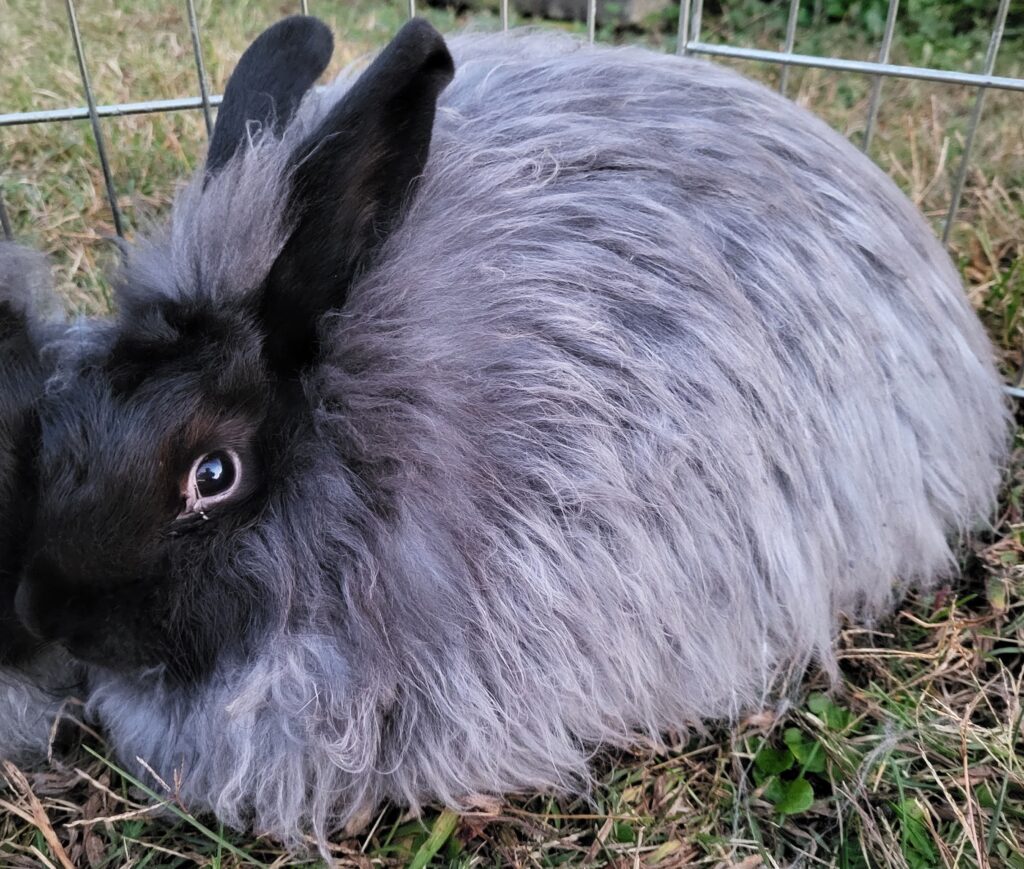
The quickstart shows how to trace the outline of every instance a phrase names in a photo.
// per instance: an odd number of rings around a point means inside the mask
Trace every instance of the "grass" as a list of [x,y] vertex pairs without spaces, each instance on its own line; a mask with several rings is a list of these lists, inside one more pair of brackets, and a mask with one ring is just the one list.
[[[671,750],[607,754],[596,758],[597,785],[588,799],[521,798],[459,817],[447,811],[411,818],[388,808],[361,833],[335,842],[335,858],[345,866],[689,866],[1024,867],[1024,437],[1014,453],[994,528],[963,543],[962,578],[928,599],[913,599],[874,632],[850,626],[840,637],[841,681],[833,691],[822,674],[811,674],[799,699],[787,708],[763,710],[737,725],[677,740]],[[146,793],[108,759],[100,739],[86,735],[86,748],[46,770],[26,773],[5,766],[0,786],[0,866],[299,866],[271,842],[223,830],[170,804],[158,818]],[[114,262],[113,231],[88,122],[0,129],[0,188],[19,237],[49,252],[69,310],[100,312],[110,304],[105,272]],[[1021,94],[990,93],[950,246],[971,296],[1000,351],[1008,380],[1021,369],[1024,322],[1024,98]],[[79,17],[99,102],[164,98],[197,92],[184,4],[160,0],[80,1]],[[973,90],[888,79],[871,153],[940,229],[974,97]],[[78,106],[83,101],[63,10],[55,0],[0,0],[0,111]],[[201,112],[111,119],[102,125],[129,234],[167,206],[177,181],[193,169],[206,137]],[[234,60],[255,33],[299,3],[235,1],[198,3],[211,86],[219,93]],[[859,142],[872,82],[815,70],[792,70],[788,93]],[[313,0],[313,10],[329,21],[340,38],[334,69],[385,41],[404,16],[405,2]],[[980,70],[987,37],[985,31],[950,32],[911,8],[892,60]],[[787,5],[741,0],[705,18],[706,39],[770,47],[781,44]],[[859,20],[817,21],[802,19],[796,50],[868,59],[878,50]],[[673,48],[673,23],[654,21],[648,32],[599,35]],[[1024,36],[1011,28],[996,71],[1022,75]],[[428,11],[443,30],[466,23],[449,11]],[[778,69],[741,64],[749,73],[775,83]],[[479,26],[497,26],[493,11],[476,17]]]

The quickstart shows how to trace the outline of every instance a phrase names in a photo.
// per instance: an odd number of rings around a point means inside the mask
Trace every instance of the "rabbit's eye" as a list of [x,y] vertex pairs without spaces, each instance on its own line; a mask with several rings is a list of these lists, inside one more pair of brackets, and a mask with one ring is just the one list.
[[205,455],[196,460],[191,469],[184,493],[185,501],[185,513],[202,513],[206,510],[230,497],[238,488],[241,475],[241,467],[238,455],[233,450],[220,450]]
[[202,498],[208,498],[225,492],[232,486],[235,476],[235,468],[230,456],[222,452],[217,452],[204,457],[196,467],[195,476],[195,482],[197,490]]

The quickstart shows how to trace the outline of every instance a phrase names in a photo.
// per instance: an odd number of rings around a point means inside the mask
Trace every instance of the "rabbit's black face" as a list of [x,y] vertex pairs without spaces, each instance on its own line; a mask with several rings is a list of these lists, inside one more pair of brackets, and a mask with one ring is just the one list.
[[77,658],[116,669],[161,665],[182,679],[202,675],[226,642],[244,648],[246,628],[259,625],[266,602],[232,563],[248,530],[258,523],[267,490],[266,466],[274,466],[289,425],[279,414],[291,405],[271,381],[261,355],[262,338],[245,312],[184,310],[176,304],[122,324],[105,347],[80,362],[76,375],[41,405],[38,524],[28,554],[16,606],[25,625],[40,638],[62,644]]
[[42,375],[36,352],[28,335],[26,315],[8,301],[0,298],[0,665],[17,663],[32,654],[38,644],[15,618],[14,601],[18,570],[24,555],[25,541],[29,533],[34,510],[36,489],[33,471],[33,456],[38,430],[35,405],[42,387]]
[[[265,636],[266,625],[288,623],[289,585],[299,573],[315,571],[315,543],[295,534],[309,524],[287,514],[304,503],[293,495],[303,474],[302,457],[316,454],[314,412],[303,390],[321,356],[320,321],[343,306],[351,281],[371,266],[375,250],[394,225],[427,158],[437,98],[454,71],[442,37],[423,21],[411,21],[306,139],[265,142],[280,178],[248,177],[246,155],[254,120],[277,133],[329,59],[330,33],[315,19],[292,18],[270,28],[248,49],[228,84],[208,154],[202,195],[191,203],[198,216],[231,214],[240,189],[272,190],[273,202],[243,203],[247,215],[265,214],[267,206],[283,209],[281,238],[255,240],[273,249],[258,273],[241,254],[206,234],[168,252],[173,261],[142,272],[176,275],[182,282],[149,295],[133,286],[129,267],[119,321],[74,364],[75,375],[41,405],[39,529],[60,529],[33,538],[16,604],[32,632],[60,643],[81,659],[122,671],[156,666],[184,681],[203,678],[227,653],[244,659]],[[235,266],[231,278],[205,285],[225,260]]]

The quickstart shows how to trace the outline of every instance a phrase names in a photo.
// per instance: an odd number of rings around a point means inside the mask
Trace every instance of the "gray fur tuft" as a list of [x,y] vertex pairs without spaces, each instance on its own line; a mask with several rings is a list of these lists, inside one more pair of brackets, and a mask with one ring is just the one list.
[[66,654],[56,649],[37,655],[23,667],[0,667],[0,758],[21,764],[33,765],[50,754],[52,739],[58,732],[61,719],[76,712],[73,707],[78,681],[82,679],[82,673]]

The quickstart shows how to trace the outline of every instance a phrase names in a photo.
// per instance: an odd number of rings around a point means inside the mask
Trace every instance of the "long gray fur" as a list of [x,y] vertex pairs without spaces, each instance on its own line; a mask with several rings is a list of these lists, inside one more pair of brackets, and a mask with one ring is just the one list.
[[[948,258],[921,216],[883,173],[823,122],[764,88],[718,66],[630,49],[589,48],[567,37],[529,35],[452,38],[458,75],[442,97],[429,164],[401,225],[328,328],[332,356],[308,378],[322,441],[310,449],[307,472],[271,496],[273,519],[248,535],[238,556],[286,603],[259,656],[243,665],[226,663],[203,688],[180,691],[154,673],[131,678],[95,672],[91,705],[122,757],[149,762],[192,808],[212,808],[222,820],[294,841],[304,831],[320,837],[388,799],[415,806],[434,799],[458,806],[470,795],[585,787],[590,751],[757,707],[813,660],[834,671],[832,644],[839,614],[868,619],[885,613],[910,584],[928,586],[955,568],[949,543],[990,513],[1007,444],[1008,421],[990,347]],[[170,233],[136,256],[133,286],[168,295],[202,291],[247,293],[262,279],[285,239],[279,211],[287,151],[349,85],[346,75],[326,93],[309,98],[282,143],[265,138],[200,193],[200,180],[182,194]],[[374,494],[386,492],[391,513],[373,511]]]
[[49,754],[61,721],[67,717],[75,717],[79,712],[80,683],[83,677],[79,667],[60,649],[51,649],[36,655],[30,662],[18,667],[0,667],[0,759],[33,766]]

